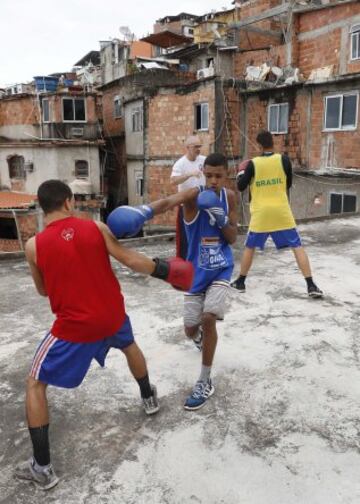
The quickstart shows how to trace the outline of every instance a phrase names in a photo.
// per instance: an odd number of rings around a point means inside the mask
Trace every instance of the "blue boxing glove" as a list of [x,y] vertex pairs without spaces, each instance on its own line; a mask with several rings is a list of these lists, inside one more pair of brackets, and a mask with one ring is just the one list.
[[200,210],[204,210],[209,214],[210,218],[210,224],[212,225],[216,224],[219,229],[221,229],[227,225],[229,220],[222,203],[216,193],[212,190],[206,190],[199,193],[197,200],[197,206]]
[[113,210],[109,215],[107,219],[107,224],[112,233],[118,238],[125,238],[132,237],[138,234],[146,221],[151,219],[154,215],[153,209],[148,204],[135,207],[127,206],[121,206]]

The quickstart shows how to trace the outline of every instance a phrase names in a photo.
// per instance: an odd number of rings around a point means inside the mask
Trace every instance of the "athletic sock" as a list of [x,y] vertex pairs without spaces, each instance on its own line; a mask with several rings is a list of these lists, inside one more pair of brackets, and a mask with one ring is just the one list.
[[307,286],[308,288],[314,286],[315,286],[315,284],[312,277],[310,276],[311,277],[306,277],[305,280],[307,284]]
[[50,467],[51,464],[49,462],[49,464],[44,466],[40,465],[36,462],[35,458],[33,456],[33,460],[32,465],[33,469],[37,472],[42,472]]
[[142,398],[146,399],[152,396],[153,395],[151,387],[149,380],[149,376],[147,373],[143,378],[137,379],[136,377],[136,380],[140,388],[141,396]]
[[246,275],[239,275],[238,279],[237,277],[237,282],[240,283],[245,283],[246,277]]
[[34,428],[29,427],[29,431],[33,447],[33,454],[35,463],[39,466],[48,466],[50,463],[50,457],[49,438],[48,434],[49,424]]
[[205,383],[209,380],[211,372],[211,366],[208,366],[202,365],[199,380],[200,381]]

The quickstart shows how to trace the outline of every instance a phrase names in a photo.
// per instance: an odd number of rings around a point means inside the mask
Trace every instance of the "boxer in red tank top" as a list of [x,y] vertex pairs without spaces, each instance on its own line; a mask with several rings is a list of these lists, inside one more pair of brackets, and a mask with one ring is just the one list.
[[[45,214],[46,229],[27,242],[25,251],[35,285],[40,295],[48,297],[55,319],[51,329],[39,346],[34,357],[26,389],[26,410],[29,430],[33,448],[33,457],[17,467],[15,473],[17,477],[35,482],[43,491],[54,487],[59,481],[50,462],[49,435],[49,417],[46,392],[47,384],[70,388],[80,385],[94,358],[102,367],[110,347],[120,349],[125,355],[131,372],[139,385],[145,413],[150,415],[156,413],[159,409],[155,386],[150,383],[144,356],[134,340],[130,320],[126,314],[120,285],[112,270],[109,255],[136,272],[147,274],[166,281],[179,288],[189,289],[191,284],[183,286],[184,278],[188,277],[190,282],[192,265],[177,258],[173,260],[152,259],[120,245],[105,224],[77,218],[73,216],[74,199],[70,188],[60,180],[48,180],[38,188],[38,201]],[[169,204],[160,201],[158,205],[154,204],[154,212],[159,213],[168,209]]]

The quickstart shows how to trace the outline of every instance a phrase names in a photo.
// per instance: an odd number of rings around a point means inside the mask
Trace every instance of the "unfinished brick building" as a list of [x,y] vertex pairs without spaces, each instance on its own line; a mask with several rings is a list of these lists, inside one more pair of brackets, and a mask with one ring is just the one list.
[[[294,188],[292,192],[292,206],[298,218],[309,218],[359,211],[358,199],[360,195],[359,169],[358,92],[360,80],[359,20],[360,6],[357,2],[344,0],[321,4],[299,5],[295,3],[272,8],[266,11],[258,11],[236,23],[236,29],[241,33],[248,26],[259,30],[259,24],[267,22],[270,33],[267,43],[263,39],[264,47],[244,47],[235,56],[234,68],[239,85],[241,106],[240,127],[243,133],[242,150],[244,158],[256,155],[256,134],[259,128],[267,128],[274,133],[276,149],[289,155],[295,170]],[[279,72],[272,80],[246,80],[246,70],[250,65],[259,67],[266,65],[271,72],[272,67],[282,70],[285,78],[287,69],[298,69],[288,80],[279,78]],[[276,33],[276,22],[281,31],[283,40],[281,44],[270,44]],[[245,77],[246,82],[245,89],[241,84]]]
[[0,250],[16,249],[42,226],[42,219],[37,215],[38,211],[27,205],[28,197],[32,202],[39,186],[45,180],[54,178],[66,181],[72,186],[80,209],[92,217],[99,218],[102,204],[102,193],[99,148],[102,144],[99,128],[99,106],[96,93],[86,92],[82,89],[71,89],[65,88],[50,92],[34,89],[22,94],[5,96],[0,99],[0,196],[4,201],[0,218]]
[[[127,177],[127,198],[131,205],[153,200],[171,192],[169,180],[172,165],[183,153],[183,140],[191,133],[199,134],[204,145],[203,154],[218,150],[227,154],[230,165],[230,180],[234,173],[233,167],[242,159],[254,156],[257,152],[256,135],[261,127],[273,131],[276,149],[289,154],[295,171],[294,186],[291,196],[295,217],[303,219],[358,211],[358,199],[360,195],[358,149],[358,91],[360,75],[360,5],[354,0],[335,0],[328,2],[296,2],[283,3],[278,0],[237,0],[234,9],[219,17],[221,26],[215,26],[216,15],[192,18],[192,36],[202,35],[212,20],[211,37],[204,43],[183,43],[168,34],[170,18],[163,18],[164,38],[158,23],[155,34],[144,39],[154,44],[165,44],[156,62],[172,61],[166,70],[146,71],[132,77],[132,83],[119,80],[103,87],[104,124],[114,124],[107,109],[114,115],[117,99],[121,102],[123,118],[118,118],[118,133],[124,138],[115,151],[124,164],[122,181]],[[248,216],[248,200],[245,194],[241,201],[241,219],[246,224]],[[170,215],[159,217],[156,222],[162,225],[174,224]],[[182,72],[182,78],[173,76]]]

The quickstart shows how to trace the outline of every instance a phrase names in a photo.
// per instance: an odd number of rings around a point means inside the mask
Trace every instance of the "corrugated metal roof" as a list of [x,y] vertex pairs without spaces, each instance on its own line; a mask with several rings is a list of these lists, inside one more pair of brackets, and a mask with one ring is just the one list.
[[0,209],[12,209],[27,208],[35,204],[37,199],[36,195],[34,195],[23,193],[8,191],[0,191]]
[[158,46],[163,48],[167,48],[179,45],[186,43],[191,43],[193,39],[176,33],[168,30],[163,30],[165,31],[158,32],[142,38],[141,41],[147,42],[153,45]]

